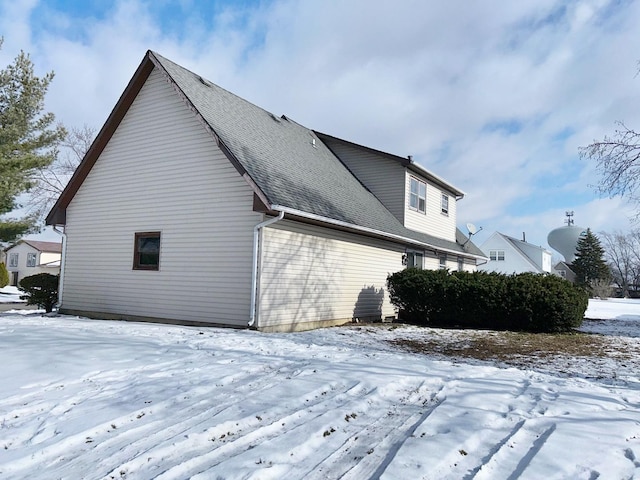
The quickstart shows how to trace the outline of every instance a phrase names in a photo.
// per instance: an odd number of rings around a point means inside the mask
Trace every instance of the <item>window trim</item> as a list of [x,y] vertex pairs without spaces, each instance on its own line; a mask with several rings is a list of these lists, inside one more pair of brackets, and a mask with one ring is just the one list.
[[[425,264],[424,260],[425,256],[423,251],[407,250],[405,255],[407,259],[406,267],[411,268],[424,269]],[[413,258],[415,263],[415,259],[419,259],[419,264],[415,265],[410,265],[410,259]]]
[[[154,271],[158,271],[160,264],[161,242],[161,231],[150,231],[148,232],[136,232],[134,235],[133,267],[133,270]],[[138,248],[139,240],[147,238],[158,238],[157,264],[143,264],[140,260],[141,253]]]
[[27,258],[26,267],[33,268],[31,267],[36,267],[37,263],[37,254],[35,253],[31,252],[27,253]]
[[489,257],[490,261],[505,261],[505,251],[503,250],[490,250],[489,253]]
[[441,200],[441,213],[444,215],[448,216],[449,214],[449,195],[445,193],[442,193]]
[[[409,203],[409,207],[410,209],[419,213],[426,214],[427,202],[427,183],[414,176],[410,176]],[[420,210],[420,200],[423,200],[424,208]],[[413,185],[415,181],[417,192],[413,193]],[[423,191],[423,196],[421,196],[421,186]],[[415,206],[412,204],[415,203]]]

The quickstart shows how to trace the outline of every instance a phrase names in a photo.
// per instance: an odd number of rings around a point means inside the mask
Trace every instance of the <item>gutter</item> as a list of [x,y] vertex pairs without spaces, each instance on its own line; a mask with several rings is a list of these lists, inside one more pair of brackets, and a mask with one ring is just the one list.
[[325,223],[343,227],[349,229],[375,235],[381,237],[403,242],[408,244],[415,245],[438,252],[449,253],[460,256],[461,255],[467,257],[486,260],[486,257],[436,246],[421,242],[417,240],[381,231],[366,227],[360,226],[334,219],[278,205],[272,205],[271,209],[277,211]]
[[58,289],[58,296],[57,309],[62,305],[62,300],[64,280],[65,265],[67,242],[67,238],[66,233],[62,230],[58,230],[57,226],[53,224],[53,230],[57,233],[61,235],[62,239],[62,248],[60,266],[60,273]]
[[280,211],[278,216],[262,222],[254,226],[253,233],[253,263],[252,274],[251,297],[250,304],[251,306],[250,319],[248,323],[248,327],[254,327],[256,320],[257,292],[258,268],[258,262],[259,252],[261,248],[261,230],[265,227],[281,220],[284,218],[285,212],[280,209],[275,209]]

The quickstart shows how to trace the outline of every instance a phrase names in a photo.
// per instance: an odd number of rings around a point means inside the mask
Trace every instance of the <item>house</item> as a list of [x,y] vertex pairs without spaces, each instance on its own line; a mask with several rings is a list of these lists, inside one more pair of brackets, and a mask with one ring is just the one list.
[[576,281],[576,275],[572,269],[571,265],[564,261],[560,261],[553,267],[553,273],[573,283],[577,282]]
[[477,268],[481,270],[509,274],[529,272],[540,273],[551,273],[551,264],[552,254],[545,248],[528,243],[524,238],[521,240],[503,234],[499,232],[495,232],[479,247],[490,260]]
[[20,281],[25,277],[41,273],[49,273],[57,276],[60,272],[60,268],[62,245],[60,242],[52,242],[28,240],[21,240],[16,243],[6,248],[4,252],[11,285],[18,286]]
[[386,291],[386,275],[409,266],[473,270],[485,255],[456,228],[456,209],[463,192],[407,158],[385,153],[308,129],[285,116],[275,116],[161,56],[149,50],[71,180],[47,217],[47,224],[65,228],[60,311],[92,317],[255,328],[265,331],[290,331],[342,323],[356,319],[381,319],[395,314]]

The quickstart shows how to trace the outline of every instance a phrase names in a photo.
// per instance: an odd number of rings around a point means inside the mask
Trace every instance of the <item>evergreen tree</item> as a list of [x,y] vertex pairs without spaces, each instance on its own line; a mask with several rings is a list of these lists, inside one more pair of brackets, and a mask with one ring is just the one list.
[[6,267],[4,263],[0,262],[0,288],[2,288],[8,285],[10,281],[9,274]]
[[[52,163],[57,153],[56,146],[65,136],[65,129],[60,125],[55,124],[54,114],[43,112],[45,94],[54,75],[52,71],[40,79],[34,73],[34,67],[29,55],[21,51],[12,64],[0,70],[0,241],[10,241],[30,230],[34,226],[35,218],[8,219],[3,216],[17,208],[16,197],[32,187],[33,177],[38,170]],[[3,41],[0,37],[0,48]]]
[[610,272],[608,267],[604,258],[605,253],[597,236],[588,228],[580,237],[577,243],[576,250],[576,257],[572,265],[572,268],[576,275],[576,282],[581,285],[589,287],[594,282],[601,280],[608,280],[610,277]]

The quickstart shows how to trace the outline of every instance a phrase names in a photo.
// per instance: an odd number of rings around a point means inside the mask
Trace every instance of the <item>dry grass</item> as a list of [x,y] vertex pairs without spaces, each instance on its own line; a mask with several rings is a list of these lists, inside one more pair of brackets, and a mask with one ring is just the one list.
[[522,368],[531,368],[554,365],[563,365],[567,368],[562,373],[577,374],[571,366],[577,367],[580,361],[589,360],[599,363],[609,359],[618,362],[630,359],[632,354],[624,342],[614,341],[606,336],[583,333],[552,334],[466,330],[457,330],[425,329],[427,334],[420,338],[399,338],[388,341],[392,344],[408,351],[453,359],[466,360],[472,359],[497,363]]
[[568,355],[590,357],[594,356],[601,357],[606,355],[606,343],[602,337],[585,334],[540,334],[505,332],[457,331],[456,341],[443,343],[441,337],[422,340],[410,339],[401,339],[390,341],[395,344],[416,352],[429,353],[439,353],[444,355],[485,360],[506,360],[513,357],[530,356]]

